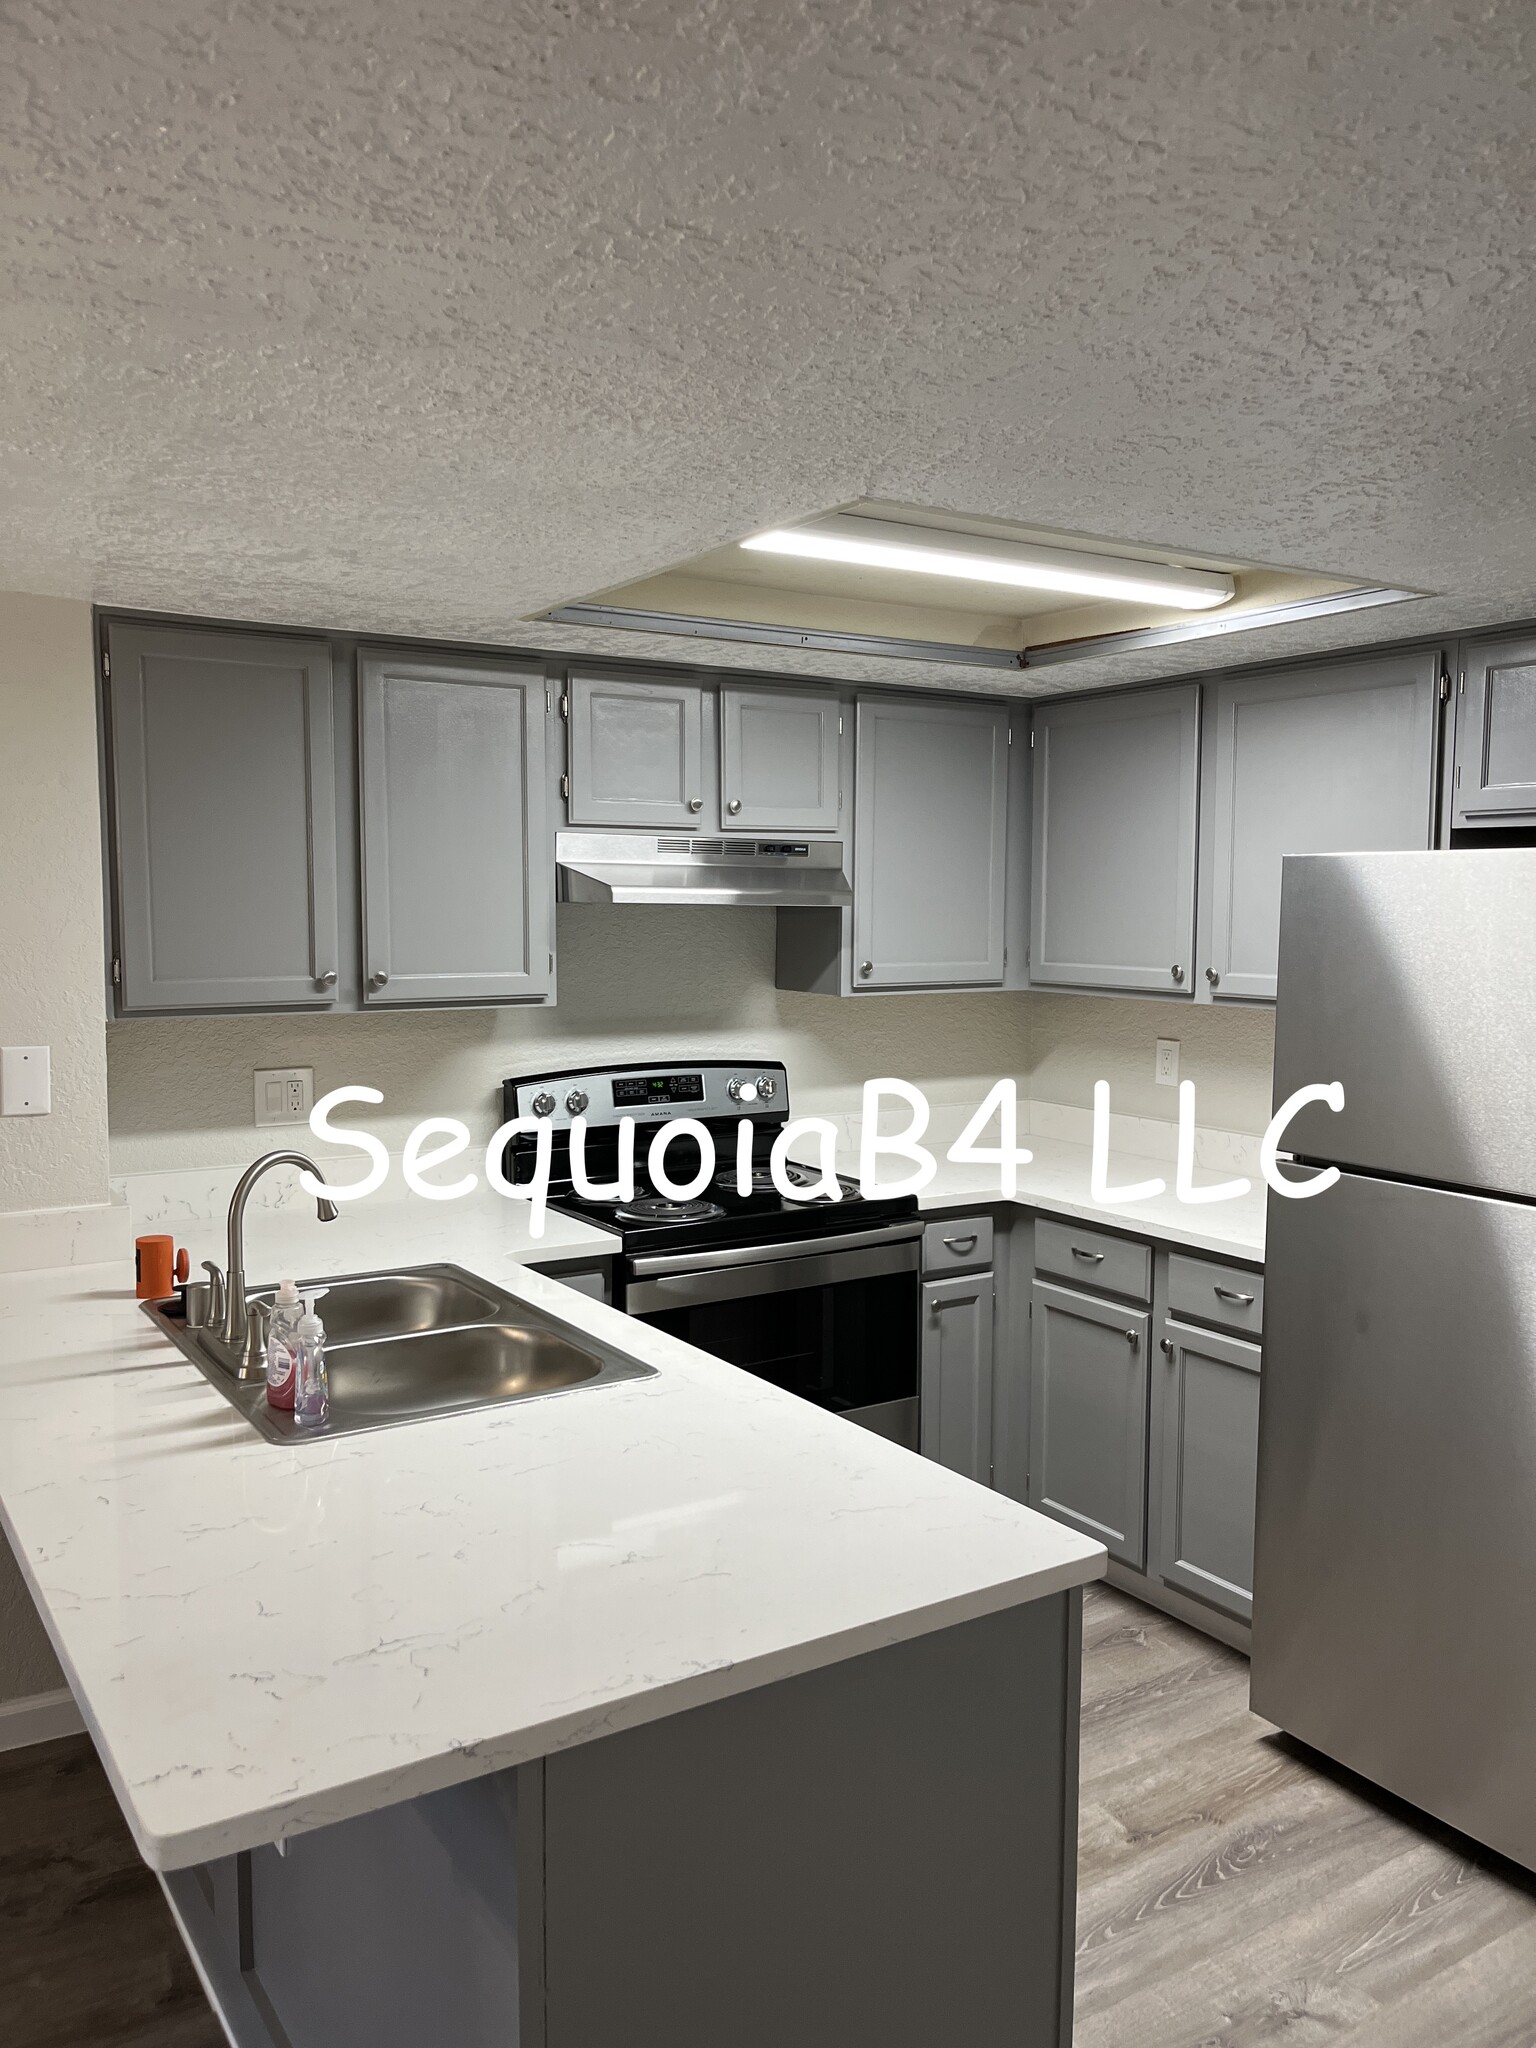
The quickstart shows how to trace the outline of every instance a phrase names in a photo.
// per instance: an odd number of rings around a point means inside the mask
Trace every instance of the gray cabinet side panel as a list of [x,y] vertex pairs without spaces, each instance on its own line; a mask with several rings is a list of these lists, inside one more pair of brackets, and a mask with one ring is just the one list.
[[109,630],[114,818],[123,1010],[331,1006],[338,972],[337,831],[331,655],[327,642],[113,624]]
[[962,704],[907,704],[863,697],[858,704],[854,941],[858,986],[1000,984],[1003,975],[1007,792],[1007,708]]
[[1030,1504],[1102,1541],[1112,1557],[1140,1569],[1146,1556],[1145,1504],[1148,1439],[1148,1347],[1151,1317],[1146,1310],[1126,1308],[1038,1280],[1033,1287],[1033,1341],[1030,1442]]
[[1193,984],[1200,686],[1180,686],[1036,707],[1033,722],[1033,836],[1030,980],[1036,984],[1190,995]]
[[1227,680],[1212,693],[1213,771],[1203,826],[1211,841],[1209,931],[1200,966],[1216,974],[1216,996],[1274,999],[1277,974],[1282,862],[1287,855],[1425,849],[1432,843],[1438,655],[1419,650],[1362,662],[1341,663],[1278,676]]
[[565,1751],[546,1760],[545,1856],[548,2047],[783,2048],[794,2041],[850,2048],[1009,2048],[1058,2042],[1070,2006],[1071,1830],[1075,1808],[1077,1723],[1068,1716],[1076,1593],[1021,1606]]
[[728,831],[833,833],[838,827],[840,784],[840,700],[829,691],[722,687],[719,693],[722,827]]
[[701,685],[612,681],[572,674],[567,685],[569,727],[570,823],[699,828],[712,822],[704,818],[703,693]]
[[543,995],[549,983],[553,889],[545,811],[545,687],[542,675],[369,656],[361,664],[360,716],[366,1000],[371,1004],[516,1000]]

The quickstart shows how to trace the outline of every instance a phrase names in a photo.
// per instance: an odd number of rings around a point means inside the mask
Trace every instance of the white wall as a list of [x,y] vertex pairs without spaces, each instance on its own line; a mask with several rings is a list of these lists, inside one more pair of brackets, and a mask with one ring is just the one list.
[[1274,1030],[1273,1009],[1039,993],[1028,997],[1029,1088],[1033,1099],[1091,1109],[1094,1081],[1109,1079],[1115,1114],[1176,1121],[1177,1090],[1154,1081],[1154,1044],[1159,1037],[1180,1042],[1179,1076],[1195,1082],[1197,1121],[1201,1126],[1261,1135],[1270,1119]]
[[[53,1109],[48,1117],[0,1120],[0,1212],[104,1202],[107,1196],[107,1117],[99,800],[90,606],[78,601],[0,593],[0,1044],[47,1044],[51,1049]],[[58,1687],[63,1679],[9,1552],[0,1543],[0,1701]]]

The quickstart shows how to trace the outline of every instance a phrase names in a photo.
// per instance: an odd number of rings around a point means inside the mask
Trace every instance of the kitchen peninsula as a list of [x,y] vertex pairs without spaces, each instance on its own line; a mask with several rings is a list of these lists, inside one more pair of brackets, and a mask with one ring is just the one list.
[[487,1198],[424,1217],[421,1203],[389,1205],[321,1231],[310,1218],[268,1218],[253,1271],[289,1254],[310,1274],[442,1257],[655,1370],[652,1377],[327,1441],[281,1446],[260,1439],[138,1311],[126,1264],[58,1268],[1,1280],[0,1491],[7,1530],[145,1859],[158,1871],[228,2035],[239,2046],[518,2041],[562,2048],[629,2043],[1040,2043],[1064,2040],[1071,2008],[1079,1588],[1104,1566],[1099,1545],[578,1294],[523,1264],[602,1251],[605,1236],[560,1219],[531,1247],[523,1215]]

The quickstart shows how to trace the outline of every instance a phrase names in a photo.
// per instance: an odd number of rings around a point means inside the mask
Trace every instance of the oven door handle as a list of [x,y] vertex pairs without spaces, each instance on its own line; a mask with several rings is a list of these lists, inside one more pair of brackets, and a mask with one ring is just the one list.
[[660,1253],[635,1256],[629,1263],[629,1270],[636,1278],[669,1276],[692,1272],[770,1263],[816,1255],[835,1255],[874,1246],[914,1240],[923,1233],[922,1219],[913,1218],[902,1222],[869,1230],[807,1239],[745,1246],[692,1253]]
[[920,1271],[920,1248],[916,1236],[903,1240],[870,1244],[860,1249],[828,1251],[822,1256],[803,1256],[713,1270],[678,1272],[626,1282],[623,1305],[627,1312],[640,1316],[701,1303],[744,1300],[761,1295],[809,1290]]

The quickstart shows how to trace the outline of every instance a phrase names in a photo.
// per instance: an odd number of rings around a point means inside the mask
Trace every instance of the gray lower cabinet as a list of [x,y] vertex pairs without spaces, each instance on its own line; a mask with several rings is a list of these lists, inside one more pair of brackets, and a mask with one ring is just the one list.
[[824,690],[720,687],[719,696],[721,823],[725,831],[830,834],[837,830],[841,808],[840,765],[841,704],[836,695]]
[[982,1484],[989,1484],[993,1370],[994,1285],[990,1271],[925,1282],[922,1289],[920,1447],[923,1455]]
[[553,872],[546,806],[547,765],[545,681],[537,671],[415,659],[371,651],[361,658],[359,728],[362,847],[364,994],[367,1006],[519,1000],[546,996],[552,980]]
[[1159,1510],[1153,1542],[1152,1571],[1166,1582],[1245,1622],[1251,1620],[1257,1443],[1261,1354],[1259,1344],[1168,1319],[1165,1323],[1154,1387],[1153,1446],[1161,1461]]
[[107,636],[109,760],[118,961],[117,1007],[123,1014],[190,1009],[327,1008],[335,1002],[339,965],[335,749],[331,651],[326,640],[113,623]]
[[1216,998],[1275,999],[1282,864],[1285,855],[1425,849],[1432,844],[1439,658],[1434,652],[1415,651],[1224,681],[1207,690],[1202,816],[1202,932],[1199,952],[1200,990]]
[[1008,709],[955,700],[945,704],[861,698],[857,710],[857,758],[853,940],[856,987],[1000,985],[1004,975]]
[[703,685],[693,683],[622,681],[572,674],[567,683],[569,822],[574,825],[699,828],[706,806]]
[[1536,819],[1536,633],[1528,629],[1520,633],[1469,640],[1461,644],[1456,705],[1452,821],[1459,828],[1485,828],[1528,824]]
[[1102,1541],[1113,1558],[1141,1570],[1146,1559],[1146,1483],[1148,1440],[1148,1348],[1151,1313],[1037,1279],[1032,1288],[1032,1315],[1029,1504]]
[[1035,985],[1187,995],[1193,992],[1200,686],[1190,684],[1041,705],[1032,714],[1033,832],[1030,980]]

